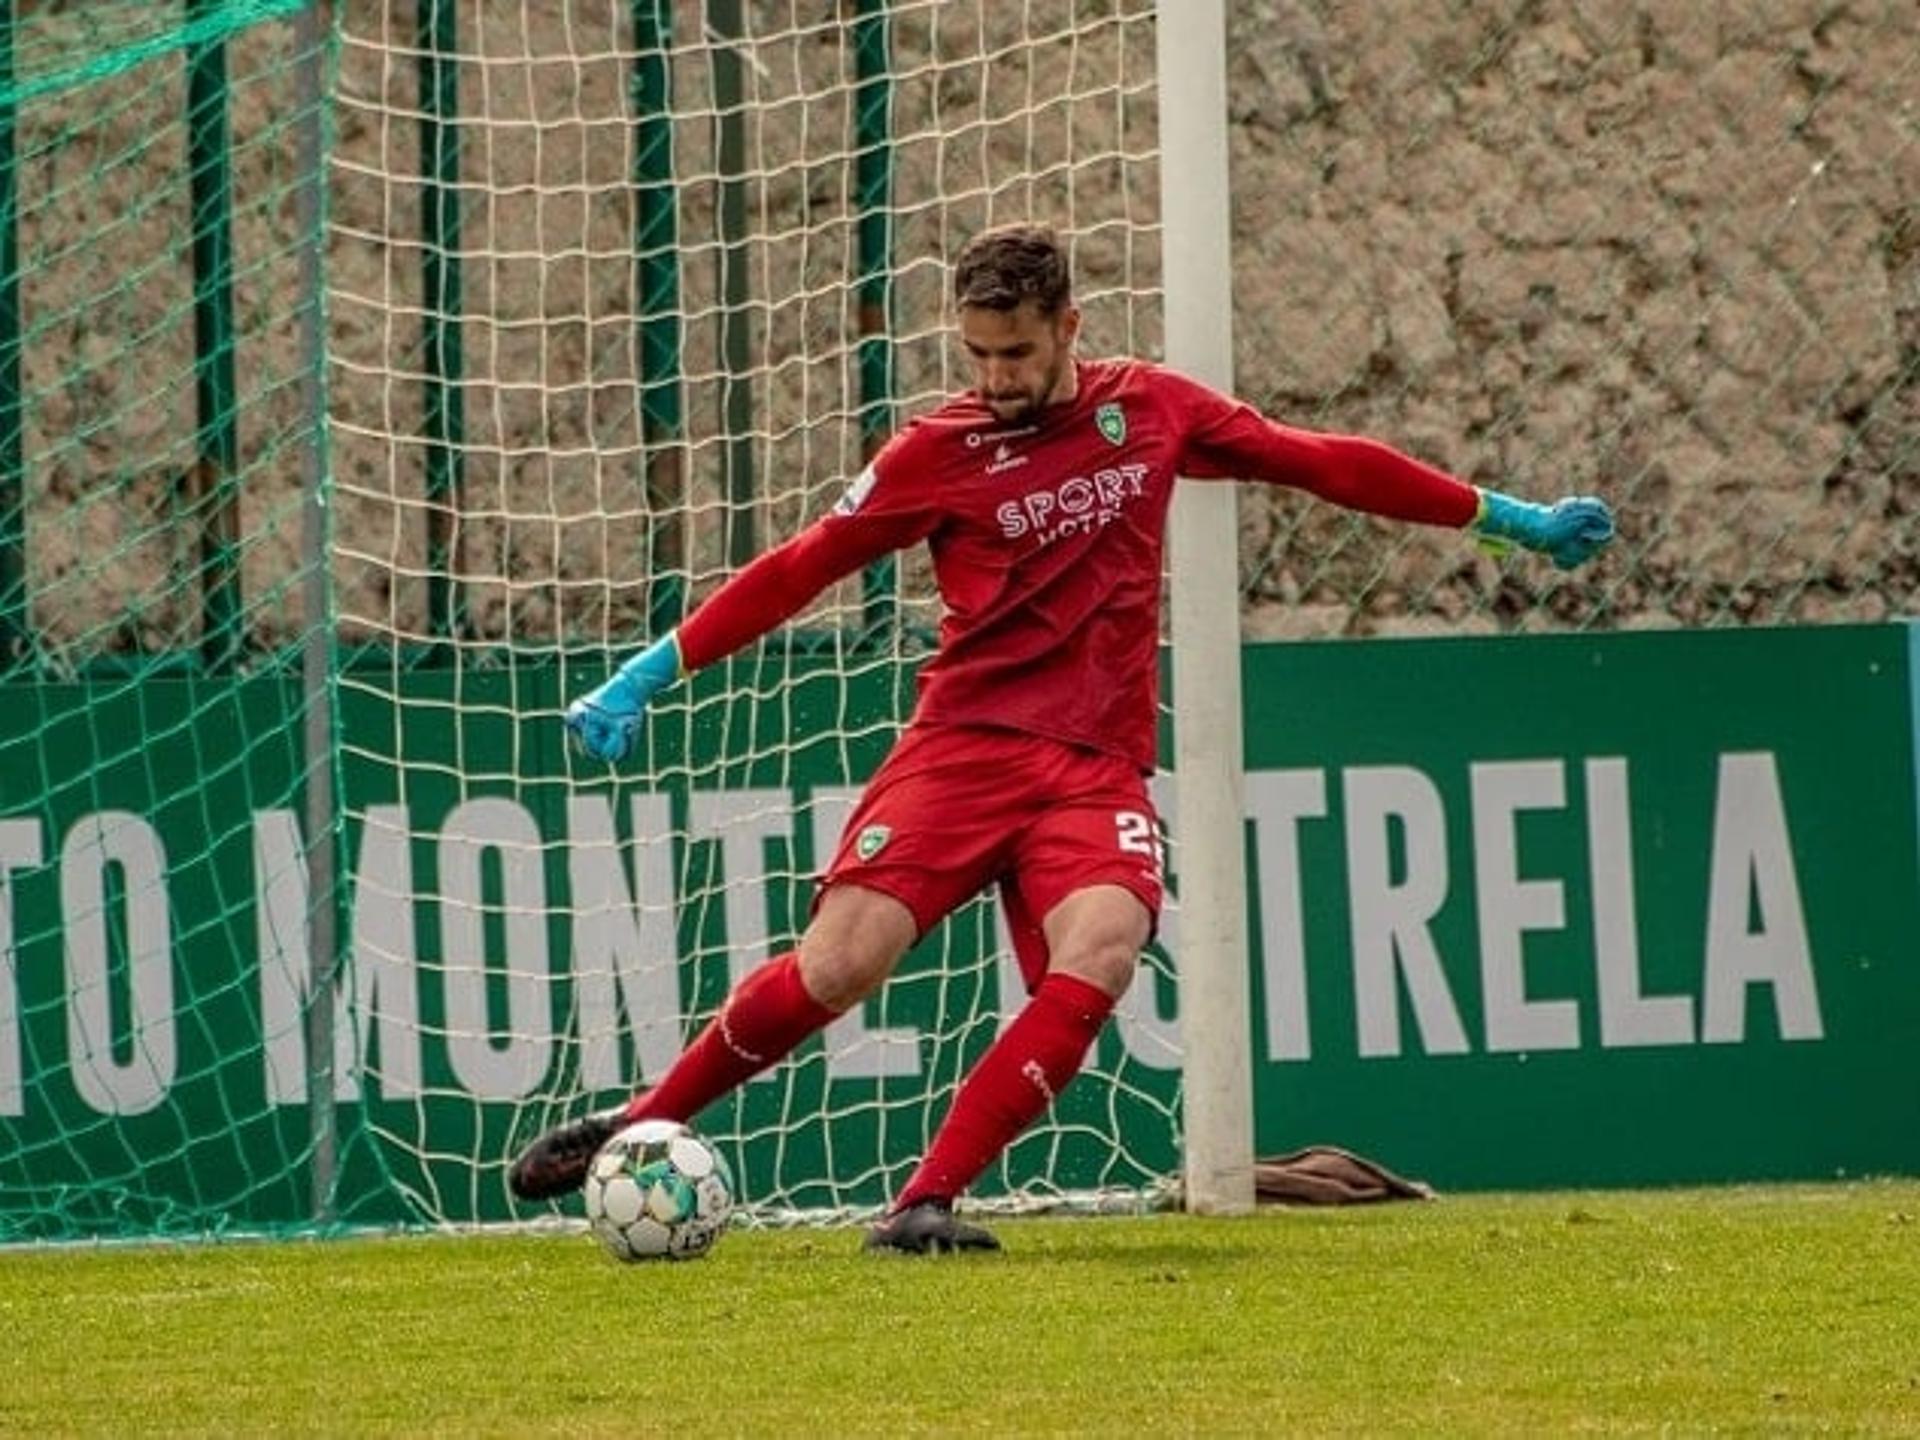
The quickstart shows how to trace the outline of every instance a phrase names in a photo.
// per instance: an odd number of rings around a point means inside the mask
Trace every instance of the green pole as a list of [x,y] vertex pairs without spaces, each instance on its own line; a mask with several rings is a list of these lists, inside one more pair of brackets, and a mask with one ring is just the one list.
[[709,13],[717,135],[719,190],[717,211],[722,373],[720,385],[723,432],[725,436],[726,554],[732,568],[744,566],[757,550],[755,533],[750,333],[748,315],[750,297],[745,176],[746,158],[742,45],[743,27],[740,0],[710,0]]
[[[855,56],[855,184],[857,209],[859,413],[863,458],[870,460],[889,436],[894,424],[894,348],[892,344],[891,125],[890,40],[887,0],[858,0],[852,33]],[[872,636],[891,628],[897,618],[898,577],[896,563],[890,556],[868,567],[863,578],[864,628]]]
[[424,422],[426,434],[426,504],[429,632],[439,639],[457,638],[465,629],[463,541],[459,520],[462,511],[464,418],[460,241],[460,153],[457,0],[418,0],[416,19],[422,172]]
[[683,539],[685,489],[680,361],[681,335],[676,196],[673,172],[670,47],[672,42],[671,0],[633,0],[632,14],[636,54],[630,85],[635,128],[633,173],[635,270],[640,354],[640,407],[648,508],[652,517],[645,560],[649,633],[657,635],[678,624],[684,607],[685,549]]
[[753,339],[747,327],[747,306],[753,297],[747,273],[747,120],[740,48],[744,37],[738,0],[709,0],[706,31],[712,38],[712,59],[720,173],[720,356],[720,418],[726,439],[726,557],[735,569],[752,560],[756,550],[753,517],[753,366]]
[[305,635],[302,644],[305,858],[308,893],[307,938],[313,973],[305,1017],[310,1145],[309,1190],[312,1220],[321,1225],[335,1220],[340,1145],[334,1096],[335,1036],[339,1023],[342,920],[338,852],[342,832],[335,769],[339,761],[338,733],[334,724],[335,652],[330,556],[324,273],[326,201],[328,18],[317,3],[302,8],[296,19],[296,214],[301,235],[299,270],[302,298],[302,389],[312,435],[301,451],[303,491],[302,556]]
[[21,377],[22,331],[20,309],[18,246],[18,182],[15,138],[17,111],[13,98],[15,0],[0,0],[0,677],[25,661],[31,650],[26,593],[23,424],[24,410]]
[[[238,488],[239,448],[235,348],[231,165],[226,49],[223,40],[188,47],[188,138],[192,216],[191,252],[194,284],[195,391],[198,434],[196,462],[188,476],[187,491],[200,526],[201,577],[204,613],[201,647],[203,667],[212,674],[231,670],[238,660],[243,637],[238,552]],[[199,19],[218,10],[224,0],[189,0],[189,19]]]

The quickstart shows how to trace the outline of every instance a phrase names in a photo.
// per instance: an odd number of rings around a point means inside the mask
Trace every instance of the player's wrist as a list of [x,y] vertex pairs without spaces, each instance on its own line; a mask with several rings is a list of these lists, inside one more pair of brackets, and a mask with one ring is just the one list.
[[1480,487],[1478,508],[1469,528],[1482,537],[1537,548],[1545,541],[1544,526],[1550,512],[1547,507]]
[[623,663],[614,678],[626,688],[637,703],[643,705],[654,695],[675,683],[685,675],[677,631],[672,631]]

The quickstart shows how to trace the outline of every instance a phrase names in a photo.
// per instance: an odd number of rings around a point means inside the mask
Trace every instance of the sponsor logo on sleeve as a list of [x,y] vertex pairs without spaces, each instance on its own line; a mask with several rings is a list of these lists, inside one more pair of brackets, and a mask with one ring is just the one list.
[[870,462],[851,483],[833,507],[832,513],[841,516],[852,515],[860,508],[871,492],[877,480],[877,472]]

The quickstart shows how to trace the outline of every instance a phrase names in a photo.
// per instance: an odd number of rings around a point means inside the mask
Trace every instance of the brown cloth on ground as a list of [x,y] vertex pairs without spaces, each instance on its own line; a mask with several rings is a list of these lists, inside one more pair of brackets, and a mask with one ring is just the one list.
[[1404,1199],[1430,1200],[1436,1198],[1434,1190],[1424,1182],[1403,1178],[1382,1166],[1338,1147],[1317,1145],[1254,1162],[1256,1200],[1260,1202],[1319,1205],[1371,1203]]

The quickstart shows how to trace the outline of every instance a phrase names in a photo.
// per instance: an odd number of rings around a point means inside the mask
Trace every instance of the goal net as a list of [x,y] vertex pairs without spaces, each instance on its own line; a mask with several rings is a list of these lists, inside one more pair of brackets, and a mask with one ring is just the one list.
[[[1159,327],[1152,5],[1121,3],[429,3],[344,7],[329,241],[334,566],[349,940],[336,1070],[346,1176],[364,1154],[411,1219],[508,1216],[504,1160],[541,1128],[656,1079],[743,973],[793,943],[855,792],[899,730],[938,610],[921,557],[908,555],[841,584],[779,635],[676,692],[652,713],[641,751],[615,773],[565,753],[560,710],[750,557],[822,514],[891,429],[963,384],[944,309],[948,256],[985,224],[1044,217],[1070,240],[1091,351],[1155,353]],[[860,1210],[885,1201],[921,1154],[961,1075],[1025,998],[993,905],[982,900],[927,937],[884,991],[698,1121],[728,1152],[750,1204],[765,1214]],[[1169,971],[1154,962],[1072,1093],[981,1182],[982,1194],[1033,1199],[1150,1193],[1178,1167]]]
[[[1160,337],[1154,36],[1150,0],[841,4],[426,0],[326,6],[285,0],[0,6],[0,855],[0,1240],[519,1219],[504,1180],[514,1148],[552,1122],[656,1080],[738,977],[793,941],[852,798],[900,728],[938,614],[924,562],[911,555],[848,580],[770,640],[685,686],[654,714],[641,754],[615,772],[567,753],[563,707],[755,554],[822,514],[888,433],[962,383],[945,326],[947,257],[987,223],[1045,217],[1070,240],[1093,350],[1155,353]],[[927,938],[883,993],[701,1118],[762,1215],[860,1211],[884,1202],[923,1150],[962,1073],[1024,999],[996,910],[978,902]],[[1158,951],[1077,1086],[980,1186],[1006,1201],[1152,1196],[1179,1163],[1171,977]]]

